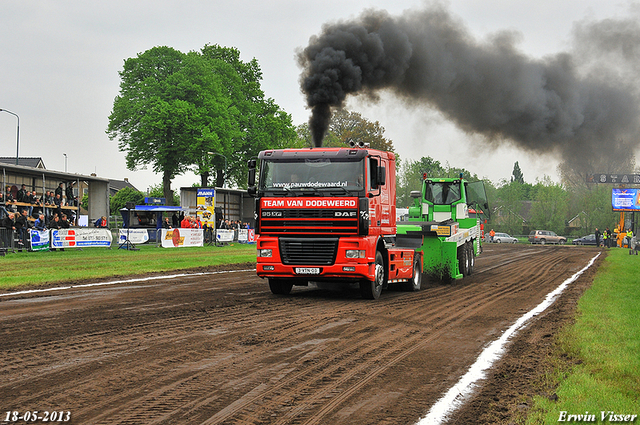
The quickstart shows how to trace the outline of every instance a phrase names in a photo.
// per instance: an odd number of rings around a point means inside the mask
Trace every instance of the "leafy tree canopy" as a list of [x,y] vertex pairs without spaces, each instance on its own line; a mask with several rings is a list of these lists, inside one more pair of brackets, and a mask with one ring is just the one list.
[[476,174],[473,174],[464,168],[452,167],[447,163],[443,165],[438,161],[430,157],[423,157],[418,160],[413,160],[409,159],[401,162],[398,167],[396,196],[398,207],[406,207],[414,203],[409,192],[421,189],[424,174],[430,178],[452,178],[459,177],[462,173],[464,178],[471,181],[476,181],[480,180]]
[[[341,147],[350,146],[350,142],[369,144],[370,148],[375,149],[394,152],[395,150],[392,140],[386,138],[384,135],[385,130],[378,121],[372,122],[367,119],[357,112],[352,112],[341,108],[335,110],[330,121],[328,132],[323,141],[323,146],[328,147]],[[310,147],[314,146],[312,138],[307,123],[297,127],[298,138],[303,141],[305,146]]]
[[[247,159],[256,155],[259,150],[278,147],[296,138],[289,114],[284,113],[271,99],[265,99],[260,87],[261,73],[256,60],[246,63],[240,61],[238,49],[207,45],[199,52],[183,53],[167,46],[155,47],[125,61],[123,70],[119,73],[121,78],[120,93],[115,99],[107,130],[110,139],[119,139],[119,148],[126,153],[127,167],[132,170],[151,166],[154,171],[162,174],[163,196],[169,201],[174,199],[170,187],[172,178],[194,168],[206,181],[211,170],[216,170],[216,184],[221,186],[227,178],[239,184],[245,180]],[[210,151],[219,155],[208,155]]]
[[112,215],[119,215],[119,211],[126,206],[126,202],[133,202],[137,205],[141,205],[144,203],[144,199],[145,195],[141,192],[134,189],[130,187],[125,187],[117,192],[117,193],[110,198],[110,210]]
[[516,161],[514,165],[514,168],[512,173],[511,182],[515,181],[521,184],[525,183],[524,182],[524,179],[523,174],[519,165],[518,161]]

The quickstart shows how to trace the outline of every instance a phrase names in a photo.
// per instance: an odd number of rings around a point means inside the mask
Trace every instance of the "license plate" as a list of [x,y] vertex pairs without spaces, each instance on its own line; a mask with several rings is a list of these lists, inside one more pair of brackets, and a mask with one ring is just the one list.
[[320,274],[320,268],[295,268],[296,275],[297,274]]

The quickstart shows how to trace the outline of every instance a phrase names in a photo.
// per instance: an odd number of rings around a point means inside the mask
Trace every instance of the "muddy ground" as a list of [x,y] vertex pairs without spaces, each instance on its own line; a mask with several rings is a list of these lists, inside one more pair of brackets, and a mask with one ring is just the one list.
[[[290,296],[274,296],[248,265],[226,271],[212,268],[208,273],[176,278],[159,277],[153,280],[0,297],[0,421],[8,411],[68,411],[73,424],[414,424],[465,373],[482,349],[566,279],[585,266],[599,251],[587,247],[521,245],[485,245],[485,252],[478,258],[474,275],[449,285],[431,283],[419,293],[385,290],[378,301],[362,300],[356,288],[339,291],[314,287],[295,287]],[[527,411],[531,394],[541,390],[533,387],[559,327],[571,319],[578,298],[590,284],[601,257],[595,265],[565,291],[555,304],[536,318],[510,343],[508,352],[465,405],[452,416],[449,423],[463,424],[510,423]]]

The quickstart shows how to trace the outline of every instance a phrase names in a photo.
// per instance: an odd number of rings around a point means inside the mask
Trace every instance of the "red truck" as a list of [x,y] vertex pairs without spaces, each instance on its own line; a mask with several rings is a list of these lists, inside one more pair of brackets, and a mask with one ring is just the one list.
[[249,161],[249,193],[256,197],[257,275],[268,279],[270,290],[275,294],[289,294],[294,285],[308,285],[308,281],[358,283],[363,298],[378,299],[383,288],[390,284],[398,284],[409,290],[419,290],[421,285],[422,265],[422,253],[415,250],[416,246],[399,247],[396,233],[395,154],[355,145],[351,148],[320,148],[269,150],[260,152],[258,184],[256,186],[257,160]]

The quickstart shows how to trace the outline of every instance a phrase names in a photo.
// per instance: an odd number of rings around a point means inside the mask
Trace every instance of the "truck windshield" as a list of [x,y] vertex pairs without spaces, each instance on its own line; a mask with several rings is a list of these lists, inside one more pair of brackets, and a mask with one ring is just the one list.
[[460,200],[461,198],[460,181],[456,181],[452,182],[431,182],[426,185],[425,190],[425,199],[435,205],[450,205]]
[[338,161],[334,159],[298,159],[290,161],[273,161],[263,160],[259,188],[263,191],[292,191],[310,189],[318,191],[339,189],[346,194],[364,189],[363,183],[364,179],[364,161]]

